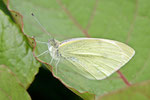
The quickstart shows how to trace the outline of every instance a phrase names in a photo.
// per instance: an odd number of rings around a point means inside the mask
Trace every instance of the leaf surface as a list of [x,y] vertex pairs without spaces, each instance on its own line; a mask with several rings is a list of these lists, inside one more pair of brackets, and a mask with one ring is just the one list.
[[[31,15],[32,11],[47,31],[51,33],[51,35],[60,41],[71,38],[78,37],[82,37],[84,36],[98,38],[105,38],[119,41],[125,43],[134,48],[136,53],[132,60],[128,63],[120,70],[126,78],[131,84],[145,81],[150,79],[150,73],[149,75],[150,66],[149,68],[150,62],[150,47],[149,43],[150,39],[150,19],[149,21],[150,16],[150,12],[149,8],[150,2],[149,0],[124,0],[126,1],[118,0],[91,0],[93,1],[85,0],[76,0],[72,1],[66,0],[30,0],[32,1],[25,0],[19,1],[21,0],[9,0],[9,4],[6,2],[10,9],[20,13],[23,17],[24,29],[25,34],[31,36],[35,36],[37,40],[47,42],[50,36],[44,33],[39,27],[39,26]],[[56,76],[65,85],[69,88],[74,89],[81,93],[80,96],[84,96],[84,92],[89,93],[87,96],[82,97],[87,100],[88,96],[94,96],[99,97],[124,87],[126,87],[126,85],[118,73],[114,73],[113,75],[106,79],[98,81],[89,80],[75,73],[69,65],[64,65],[62,64],[59,68],[59,72]],[[47,45],[37,44],[36,49],[37,55],[48,49],[47,48]],[[44,57],[38,58],[44,62],[49,63],[51,59],[49,55],[44,55]],[[15,16],[13,18],[17,20]]]
[[34,77],[38,71],[38,69],[40,65],[35,59],[33,56],[32,51],[32,50],[31,46],[27,43],[27,39],[22,33],[18,26],[6,15],[0,10],[0,64],[4,64],[9,67],[12,72],[16,74],[16,75],[19,79],[25,88],[26,88],[30,85],[34,78]]
[[11,71],[8,67],[4,65],[0,65],[0,81],[1,79],[0,84],[0,100],[31,100],[31,99],[26,90],[21,84],[20,82],[13,72],[11,72]]
[[125,88],[122,89],[114,92],[103,97],[98,99],[99,100],[129,100],[127,99],[132,100],[149,100],[150,98],[149,94],[150,92],[150,81],[145,81],[147,82],[143,82],[136,84],[133,85],[133,86]]

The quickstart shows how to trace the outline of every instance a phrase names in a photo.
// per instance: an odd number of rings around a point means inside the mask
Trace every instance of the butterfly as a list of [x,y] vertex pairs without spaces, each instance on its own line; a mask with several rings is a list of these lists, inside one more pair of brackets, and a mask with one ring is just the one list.
[[133,57],[135,53],[134,49],[123,43],[114,40],[95,38],[76,38],[70,39],[60,42],[52,38],[47,42],[43,42],[37,41],[37,42],[46,44],[48,48],[49,49],[37,56],[38,57],[46,53],[49,53],[52,58],[50,62],[50,65],[55,59],[56,63],[55,66],[57,71],[57,67],[59,63],[62,59],[67,61],[76,67],[78,73],[83,76],[89,79],[94,80],[100,80],[104,79],[112,74],[118,70],[123,66]]
[[73,64],[79,70],[78,72],[82,75],[89,79],[97,80],[101,80],[109,76],[118,70],[124,65],[132,58],[135,53],[134,49],[123,43],[117,41],[105,39],[93,38],[75,38],[71,39],[60,42],[54,39],[51,39],[46,43],[48,47],[48,50],[44,53],[48,52],[51,56],[52,57],[51,64],[53,60],[57,60],[56,67],[61,59],[66,60]]

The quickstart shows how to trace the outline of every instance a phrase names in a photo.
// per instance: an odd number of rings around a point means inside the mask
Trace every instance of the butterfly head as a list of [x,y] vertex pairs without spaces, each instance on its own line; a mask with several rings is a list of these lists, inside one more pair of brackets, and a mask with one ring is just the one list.
[[59,42],[53,38],[49,40],[48,41],[48,42],[52,47],[57,48],[58,48],[59,44]]

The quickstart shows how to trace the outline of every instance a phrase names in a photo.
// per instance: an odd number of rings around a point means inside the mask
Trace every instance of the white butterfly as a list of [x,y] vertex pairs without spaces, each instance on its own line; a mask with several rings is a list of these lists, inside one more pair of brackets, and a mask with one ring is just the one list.
[[[48,53],[50,54],[52,58],[50,63],[52,63],[54,59],[55,61],[56,59],[56,64],[55,66],[57,71],[57,66],[59,62],[61,59],[66,60],[75,66],[79,74],[80,74],[89,79],[97,80],[101,80],[109,76],[118,70],[124,65],[132,58],[135,53],[135,52],[132,48],[125,44],[117,41],[105,39],[93,38],[73,38],[75,39],[71,39],[60,42],[54,39],[50,39],[48,42],[42,42],[38,41],[36,42],[47,44],[48,48],[48,50],[44,52],[37,56],[38,57],[46,53]],[[38,21],[37,18],[36,21]],[[38,23],[41,25],[39,22]]]

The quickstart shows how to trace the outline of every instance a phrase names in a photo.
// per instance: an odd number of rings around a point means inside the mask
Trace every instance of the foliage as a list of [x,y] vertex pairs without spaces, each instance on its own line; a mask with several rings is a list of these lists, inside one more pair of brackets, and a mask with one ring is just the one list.
[[[8,66],[13,73],[14,72],[26,89],[32,81],[34,76],[37,72],[39,67],[39,63],[37,63],[32,55],[32,49],[35,45],[31,44],[31,37],[35,36],[37,40],[47,42],[50,36],[44,33],[43,33],[31,15],[32,11],[41,23],[52,36],[61,41],[67,39],[77,37],[81,37],[88,36],[96,38],[105,38],[120,41],[127,44],[136,50],[136,54],[133,59],[120,70],[132,86],[128,87],[126,85],[118,73],[114,73],[113,75],[106,79],[97,81],[98,80],[89,80],[79,75],[74,73],[71,68],[66,67],[70,65],[61,65],[59,68],[60,73],[53,75],[57,78],[67,87],[75,93],[87,100],[91,100],[103,97],[107,96],[109,100],[112,96],[116,100],[125,97],[129,98],[132,91],[144,91],[138,87],[149,87],[147,81],[150,79],[150,73],[149,75],[150,66],[150,47],[149,43],[150,39],[150,22],[149,18],[150,11],[149,9],[150,5],[150,1],[146,0],[124,0],[126,1],[118,0],[77,0],[72,1],[66,0],[30,0],[32,1],[24,0],[4,0],[4,1],[8,8],[15,21],[20,27],[17,27],[5,14],[1,12],[0,15],[0,33],[1,38],[0,47],[0,64],[4,64]],[[43,51],[47,50],[47,46],[43,45],[37,43],[34,53],[38,55]],[[41,62],[46,63],[50,61],[50,56],[44,55],[46,56],[37,59]],[[135,92],[133,94],[139,98],[146,98],[142,95]],[[48,65],[46,66],[51,70],[52,66]],[[121,95],[119,94],[123,94],[119,98],[115,96]],[[18,29],[21,28],[23,33],[21,35],[21,30]],[[145,91],[150,91],[149,88]],[[145,84],[140,82],[146,82]],[[111,95],[104,95],[109,94]]]

